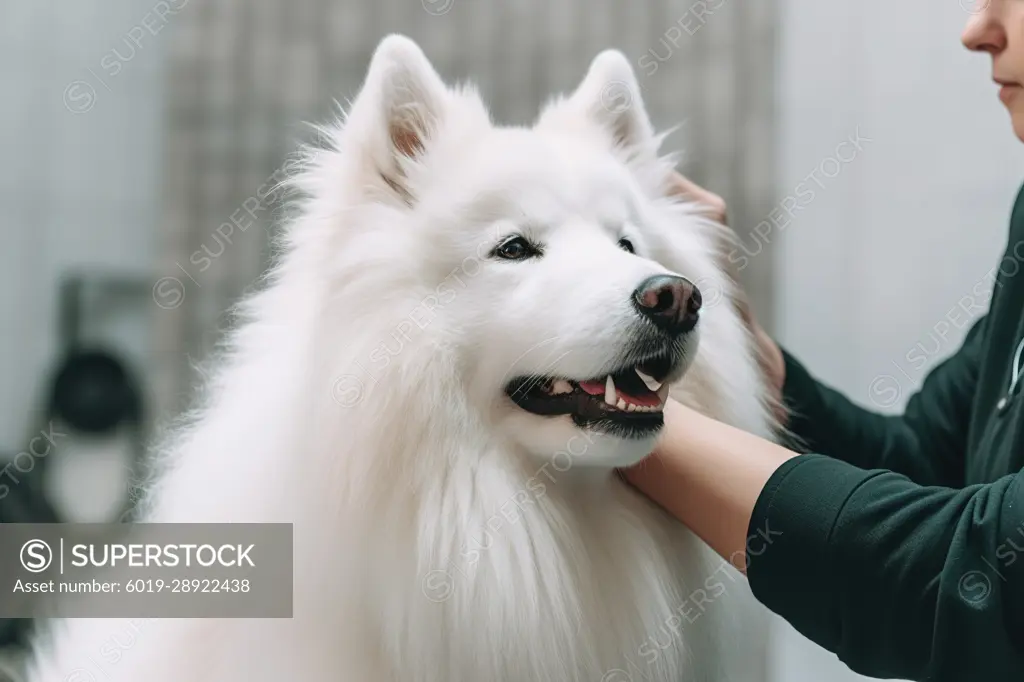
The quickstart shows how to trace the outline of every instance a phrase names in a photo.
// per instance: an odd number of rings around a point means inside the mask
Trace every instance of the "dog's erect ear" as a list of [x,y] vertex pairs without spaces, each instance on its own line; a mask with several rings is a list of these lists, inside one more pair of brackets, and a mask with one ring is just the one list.
[[633,70],[626,57],[618,50],[605,50],[594,59],[583,81],[571,96],[566,104],[595,121],[610,133],[615,144],[628,148],[656,153],[657,140],[641,97],[640,88]]
[[450,94],[440,77],[417,45],[405,36],[394,35],[384,38],[374,53],[365,83],[349,114],[348,126],[354,128],[354,143],[363,146],[380,178],[408,205],[414,202],[414,192],[408,181],[409,168],[425,153],[444,116]]

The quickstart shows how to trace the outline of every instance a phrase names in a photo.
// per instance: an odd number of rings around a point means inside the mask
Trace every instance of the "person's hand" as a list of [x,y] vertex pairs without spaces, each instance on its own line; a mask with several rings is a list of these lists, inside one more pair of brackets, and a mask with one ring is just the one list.
[[673,173],[671,191],[675,194],[687,198],[696,203],[705,215],[724,227],[727,225],[727,207],[725,202],[721,197],[694,183],[679,173]]
[[785,379],[785,362],[780,348],[764,330],[755,318],[733,262],[728,257],[738,242],[737,236],[727,225],[727,205],[721,197],[701,187],[678,173],[674,173],[672,181],[672,192],[695,202],[706,216],[721,226],[722,243],[720,253],[724,256],[721,260],[721,266],[733,281],[735,294],[733,298],[734,304],[755,341],[760,365],[768,384],[776,416],[783,425],[786,420],[786,413],[782,403],[782,390]]

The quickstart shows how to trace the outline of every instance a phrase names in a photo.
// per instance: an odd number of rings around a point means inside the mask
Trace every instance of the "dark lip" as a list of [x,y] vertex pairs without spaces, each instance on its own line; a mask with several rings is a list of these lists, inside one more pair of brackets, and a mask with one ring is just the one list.
[[638,366],[652,367],[650,363],[658,364],[663,371],[651,372],[651,376],[662,382],[679,380],[685,360],[682,344],[673,343],[656,345],[636,344],[617,367],[596,377],[580,379],[555,375],[535,376],[520,376],[508,382],[505,387],[506,396],[518,407],[531,414],[551,417],[570,416],[577,427],[590,429],[625,439],[644,439],[656,435],[664,425],[663,412],[625,412],[607,405],[601,396],[592,396],[578,390],[563,396],[546,396],[539,402],[531,391],[533,387],[550,380],[563,379],[578,385],[582,381],[603,380],[607,375],[633,371]]
[[[624,412],[605,403],[602,397],[597,397],[581,392],[570,393],[563,396],[545,397],[541,406],[534,404],[527,392],[506,389],[509,396],[516,405],[530,413],[539,416],[561,416],[570,415],[589,420],[607,419],[622,422],[642,422],[650,420],[654,416],[660,416],[661,412]],[[531,381],[524,378],[524,382]]]
[[544,400],[543,409],[532,403],[529,397],[526,393],[517,393],[516,386],[532,380],[526,378],[513,382],[506,388],[506,392],[511,400],[521,409],[536,416],[559,417],[569,416],[576,427],[595,431],[627,440],[638,440],[654,437],[664,427],[664,417],[662,412],[623,412],[609,406],[600,398],[579,392],[568,394],[564,397]]
[[[593,376],[580,378],[557,375],[520,375],[506,382],[505,391],[509,398],[518,404],[521,398],[539,383],[549,380],[563,379],[576,384],[591,381],[604,381],[606,376],[631,371],[637,367],[646,367],[653,378],[661,383],[678,380],[679,370],[685,360],[681,343],[663,344],[655,345],[639,345],[626,355],[620,363]],[[651,369],[652,364],[656,365],[658,369]]]
[[997,78],[993,78],[994,82],[1000,86],[1017,87],[1022,87],[1019,83],[1011,81],[1001,79]]
[[578,428],[595,430],[605,434],[628,440],[639,440],[655,436],[664,427],[664,418],[662,412],[648,413],[641,417],[624,418],[620,416],[591,418],[580,415],[572,415],[572,420]]

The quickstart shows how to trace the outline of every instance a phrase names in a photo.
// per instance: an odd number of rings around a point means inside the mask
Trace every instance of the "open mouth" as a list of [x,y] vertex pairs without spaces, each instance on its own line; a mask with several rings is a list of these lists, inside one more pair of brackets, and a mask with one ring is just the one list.
[[628,438],[642,438],[651,435],[663,426],[663,409],[668,396],[669,386],[667,381],[681,360],[666,352],[623,367],[603,376],[582,380],[553,376],[530,376],[514,379],[505,388],[506,394],[521,408],[536,415],[547,416],[570,415],[577,426],[593,428]]

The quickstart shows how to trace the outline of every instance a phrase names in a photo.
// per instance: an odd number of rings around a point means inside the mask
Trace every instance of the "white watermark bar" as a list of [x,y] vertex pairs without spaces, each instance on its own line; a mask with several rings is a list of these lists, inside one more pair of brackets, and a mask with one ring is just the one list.
[[115,618],[290,618],[293,614],[293,530],[291,524],[138,524],[0,524],[0,618],[62,617]]

